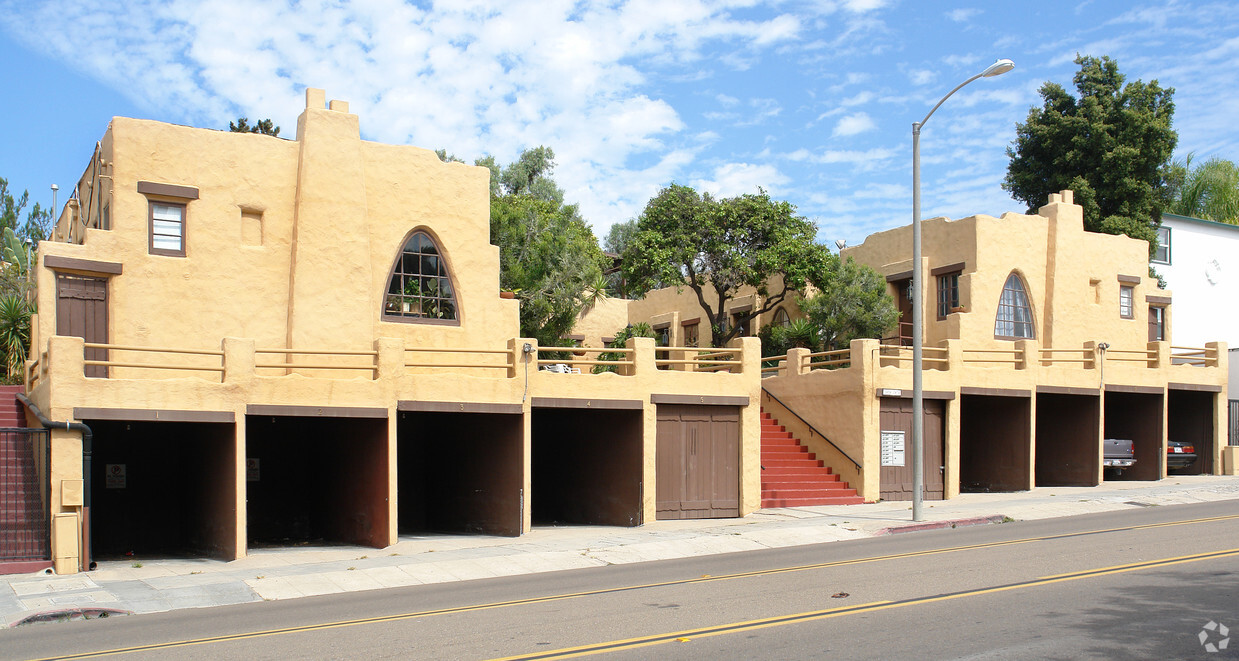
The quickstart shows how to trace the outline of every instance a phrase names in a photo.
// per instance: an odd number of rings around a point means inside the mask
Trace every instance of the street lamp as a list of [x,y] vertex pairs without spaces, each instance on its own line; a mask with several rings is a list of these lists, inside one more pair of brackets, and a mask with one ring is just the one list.
[[1011,59],[1000,59],[979,73],[961,83],[940,99],[920,122],[914,122],[912,126],[913,146],[913,243],[912,274],[913,394],[912,445],[913,453],[913,521],[923,521],[924,464],[923,439],[923,387],[922,383],[923,347],[922,326],[923,290],[921,262],[920,161],[919,148],[920,130],[938,108],[959,89],[980,78],[997,76],[1013,69],[1015,65]]

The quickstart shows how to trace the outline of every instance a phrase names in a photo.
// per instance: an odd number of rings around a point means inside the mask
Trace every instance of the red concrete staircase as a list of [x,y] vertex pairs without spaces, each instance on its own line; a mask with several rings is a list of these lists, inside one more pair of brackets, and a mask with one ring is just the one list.
[[865,502],[852,488],[804,446],[774,418],[763,410],[761,414],[761,462],[762,466],[761,503],[762,508],[859,504]]
[[[28,438],[15,431],[0,432],[0,574],[30,573],[50,566],[46,512],[39,497],[37,460],[32,451]],[[20,386],[0,386],[0,428],[18,428],[26,426],[25,412],[15,396],[24,389]]]

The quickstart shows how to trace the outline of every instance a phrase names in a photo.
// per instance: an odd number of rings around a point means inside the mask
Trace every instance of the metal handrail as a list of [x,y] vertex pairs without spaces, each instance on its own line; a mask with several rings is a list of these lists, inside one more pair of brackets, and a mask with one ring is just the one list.
[[847,459],[853,463],[858,473],[863,473],[863,469],[860,463],[855,460],[810,423],[802,417],[776,396],[763,386],[762,391],[768,396],[803,423],[812,433],[816,433],[819,436]]

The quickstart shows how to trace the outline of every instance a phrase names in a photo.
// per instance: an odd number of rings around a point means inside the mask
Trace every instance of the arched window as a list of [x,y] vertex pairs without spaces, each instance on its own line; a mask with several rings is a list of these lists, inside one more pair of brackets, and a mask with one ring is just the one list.
[[1035,338],[1032,313],[1023,281],[1017,273],[1012,272],[1006,281],[998,304],[994,334],[996,338]]
[[790,318],[788,312],[782,306],[776,309],[773,317],[772,326],[785,327],[790,324]]
[[458,309],[451,277],[447,265],[434,240],[428,233],[419,230],[412,233],[405,243],[392,269],[384,304],[383,317],[388,320],[415,321],[433,320],[454,321],[458,319]]

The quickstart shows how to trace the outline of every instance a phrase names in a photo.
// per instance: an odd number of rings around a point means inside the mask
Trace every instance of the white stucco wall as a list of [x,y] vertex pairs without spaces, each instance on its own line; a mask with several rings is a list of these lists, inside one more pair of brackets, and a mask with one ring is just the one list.
[[1223,341],[1239,347],[1239,306],[1234,305],[1239,298],[1239,226],[1166,214],[1162,218],[1163,227],[1170,228],[1170,264],[1151,264],[1166,280],[1168,290],[1174,293],[1170,320],[1170,340],[1174,346],[1199,347],[1210,341]]

